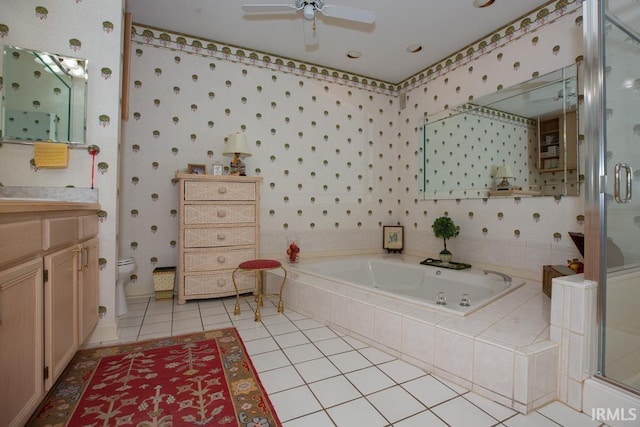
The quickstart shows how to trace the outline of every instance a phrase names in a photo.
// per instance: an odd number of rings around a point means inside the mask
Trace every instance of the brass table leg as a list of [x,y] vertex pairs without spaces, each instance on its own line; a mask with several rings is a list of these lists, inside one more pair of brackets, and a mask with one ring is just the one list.
[[236,294],[236,301],[234,309],[234,315],[240,315],[240,314],[239,293],[235,279],[235,275],[238,269],[237,267],[232,273],[232,280]]

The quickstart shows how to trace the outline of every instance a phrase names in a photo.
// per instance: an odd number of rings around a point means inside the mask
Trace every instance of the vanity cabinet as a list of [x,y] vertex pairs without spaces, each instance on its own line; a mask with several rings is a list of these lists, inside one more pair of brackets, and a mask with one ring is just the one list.
[[0,390],[7,391],[0,400],[0,426],[21,426],[25,424],[46,393],[53,385],[98,321],[98,218],[95,210],[60,211],[34,210],[32,205],[19,212],[12,206],[10,213],[4,213],[0,202],[0,334]]
[[[259,193],[262,177],[223,176],[188,174],[178,174],[180,199],[179,204],[179,237],[178,302],[182,304],[191,299],[213,298],[234,295],[235,291],[232,280],[232,271],[242,262],[257,258],[259,254]],[[253,292],[256,286],[256,277],[252,274],[236,274],[236,280],[240,293]]]
[[538,168],[540,172],[560,172],[565,170],[565,168],[569,171],[577,169],[577,134],[576,111],[568,112],[564,115],[550,117],[538,120]]

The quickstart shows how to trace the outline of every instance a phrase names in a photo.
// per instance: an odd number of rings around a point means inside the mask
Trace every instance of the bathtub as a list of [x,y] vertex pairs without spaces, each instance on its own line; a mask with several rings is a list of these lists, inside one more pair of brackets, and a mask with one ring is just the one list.
[[[295,265],[295,269],[302,272],[390,297],[425,306],[432,309],[456,315],[465,316],[488,304],[524,284],[524,281],[513,280],[509,282],[495,273],[483,274],[482,270],[467,270],[461,271],[409,263],[394,259],[364,258],[349,258],[340,260],[329,260]],[[462,299],[464,295],[468,300],[468,305]],[[439,296],[441,304],[436,303]]]

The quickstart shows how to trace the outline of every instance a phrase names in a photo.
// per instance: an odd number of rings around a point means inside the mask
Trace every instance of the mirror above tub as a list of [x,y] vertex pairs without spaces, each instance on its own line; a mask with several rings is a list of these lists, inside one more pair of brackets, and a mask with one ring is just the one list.
[[494,93],[427,117],[423,127],[420,166],[420,195],[422,199],[471,199],[495,197],[574,196],[579,193],[578,112],[578,67],[574,64]]
[[86,60],[12,46],[5,45],[3,57],[3,92],[1,134],[3,142],[24,142],[49,141],[82,144],[86,143],[86,107],[88,80]]

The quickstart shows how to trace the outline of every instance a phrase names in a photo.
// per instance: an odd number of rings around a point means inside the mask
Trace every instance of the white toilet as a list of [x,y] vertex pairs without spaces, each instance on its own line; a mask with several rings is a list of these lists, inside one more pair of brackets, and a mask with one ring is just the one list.
[[122,316],[128,312],[125,289],[125,285],[129,282],[131,274],[133,274],[136,270],[136,263],[134,258],[125,258],[127,259],[118,260],[117,265],[117,269],[116,298],[116,316]]

